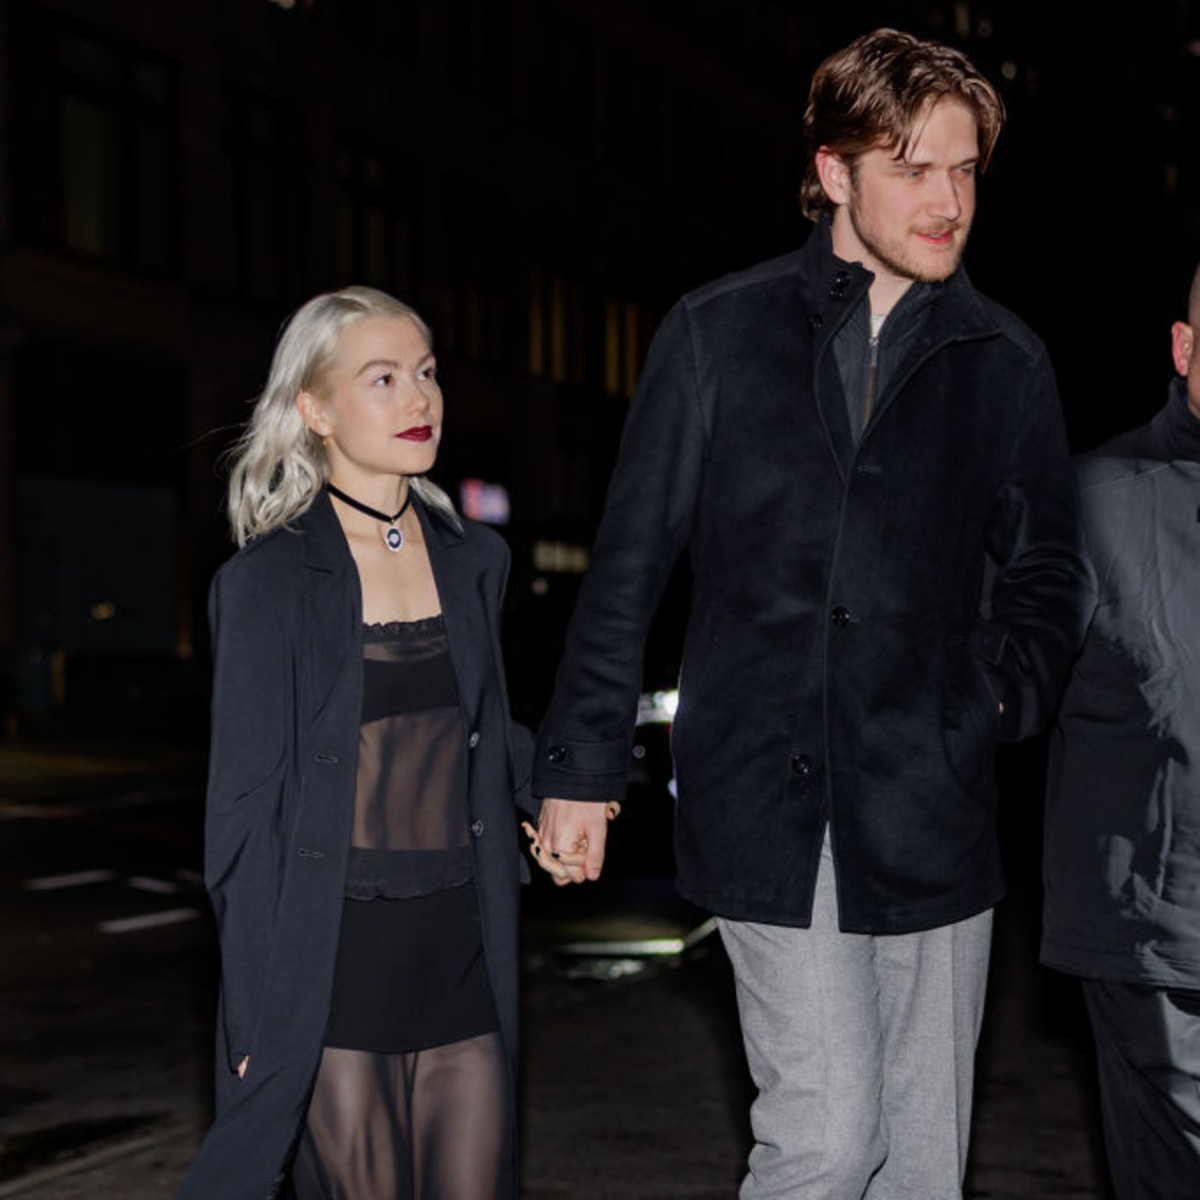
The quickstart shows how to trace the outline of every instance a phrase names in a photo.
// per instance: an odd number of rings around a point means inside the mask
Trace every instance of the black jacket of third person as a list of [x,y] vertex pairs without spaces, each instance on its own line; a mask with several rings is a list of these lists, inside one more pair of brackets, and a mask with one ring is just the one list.
[[1098,602],[1083,651],[1070,678],[1052,745],[1047,804],[1043,962],[1078,975],[1164,987],[1200,988],[1200,421],[1190,412],[1182,378],[1173,383],[1168,403],[1148,425],[1125,434],[1079,459],[1087,548],[1097,576]]

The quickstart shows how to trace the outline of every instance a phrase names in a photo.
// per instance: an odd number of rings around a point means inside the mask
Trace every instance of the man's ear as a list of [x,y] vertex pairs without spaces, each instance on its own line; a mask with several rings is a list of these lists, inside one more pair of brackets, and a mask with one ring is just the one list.
[[320,437],[328,436],[330,432],[330,426],[324,407],[318,397],[308,390],[302,390],[296,395],[294,403],[307,427]]
[[1188,376],[1192,357],[1197,353],[1196,340],[1196,330],[1190,325],[1181,321],[1176,321],[1171,327],[1173,363],[1178,374],[1182,376]]
[[822,147],[815,153],[815,165],[821,185],[830,201],[837,206],[849,202],[851,190],[851,175],[849,163],[840,155],[832,151],[827,147]]

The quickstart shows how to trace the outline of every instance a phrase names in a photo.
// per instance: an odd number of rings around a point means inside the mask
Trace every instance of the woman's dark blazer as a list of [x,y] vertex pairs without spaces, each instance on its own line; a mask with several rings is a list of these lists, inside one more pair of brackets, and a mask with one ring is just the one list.
[[[180,1192],[180,1200],[263,1200],[280,1192],[303,1122],[322,1047],[338,939],[355,790],[362,701],[362,603],[357,569],[328,495],[322,492],[304,516],[238,552],[216,575],[209,599],[215,658],[212,743],[206,814],[206,881],[218,926],[222,971],[217,1034],[216,1119]],[[523,870],[513,805],[519,790],[527,793],[528,735],[510,723],[499,641],[500,612],[509,559],[506,545],[490,530],[467,522],[461,531],[416,501],[445,620],[466,735],[470,825],[486,959],[514,1089],[517,1059],[518,885]],[[237,1078],[237,1063],[249,1056],[245,1078]]]

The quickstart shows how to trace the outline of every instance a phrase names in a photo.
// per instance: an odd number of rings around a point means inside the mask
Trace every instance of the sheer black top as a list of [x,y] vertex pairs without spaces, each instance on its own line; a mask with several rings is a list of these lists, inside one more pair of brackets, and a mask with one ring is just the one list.
[[410,898],[461,885],[473,877],[468,831],[466,753],[457,691],[442,615],[416,621],[369,625],[364,627],[364,674],[363,707],[355,810],[345,895],[357,900]]

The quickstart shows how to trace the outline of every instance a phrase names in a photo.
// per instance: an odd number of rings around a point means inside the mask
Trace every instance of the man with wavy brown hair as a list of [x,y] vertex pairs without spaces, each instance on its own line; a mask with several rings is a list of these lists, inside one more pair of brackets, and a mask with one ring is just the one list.
[[838,206],[823,188],[816,155],[822,148],[841,157],[852,169],[864,153],[879,148],[890,150],[895,160],[905,161],[923,120],[939,100],[948,99],[965,106],[975,118],[978,138],[977,159],[980,171],[989,164],[1005,118],[1002,101],[993,87],[961,52],[934,42],[922,41],[897,31],[879,30],[827,58],[814,74],[805,115],[805,136],[810,152],[800,194],[802,210],[814,222],[823,214],[834,215]]
[[1042,343],[1017,318],[976,292],[959,265],[975,211],[976,175],[989,158],[1004,116],[998,94],[961,52],[891,30],[876,30],[828,59],[815,74],[806,119],[811,154],[803,201],[817,227],[802,250],[706,285],[680,300],[659,329],[634,401],[534,765],[543,858],[562,883],[599,876],[605,846],[606,804],[623,796],[647,628],[676,558],[687,549],[694,583],[672,746],[677,774],[676,849],[680,891],[715,914],[733,967],[748,1063],[759,1092],[750,1114],[755,1138],[741,1200],[950,1200],[960,1196],[968,1143],[974,1056],[986,986],[992,907],[1003,893],[995,820],[994,743],[1028,736],[1048,721],[1082,633],[1091,582],[1079,545],[1078,505],[1052,372]]

